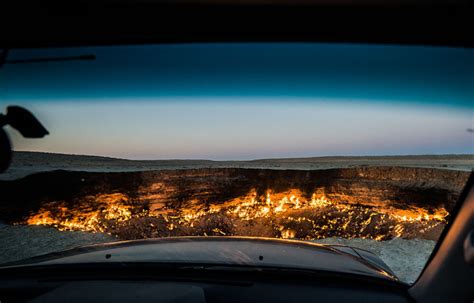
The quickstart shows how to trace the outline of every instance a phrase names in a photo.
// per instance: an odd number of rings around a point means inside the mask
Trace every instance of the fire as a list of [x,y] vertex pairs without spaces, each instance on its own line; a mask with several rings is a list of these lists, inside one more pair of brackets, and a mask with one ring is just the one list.
[[[147,237],[147,232],[152,236],[175,235],[193,235],[197,232],[204,235],[248,235],[260,228],[276,237],[287,238],[314,239],[327,237],[366,238],[382,240],[398,237],[408,238],[427,233],[444,224],[449,213],[443,208],[426,208],[411,206],[402,209],[384,205],[363,205],[331,201],[323,192],[316,190],[310,197],[297,189],[278,192],[270,190],[261,195],[254,189],[243,196],[212,204],[199,203],[194,201],[176,209],[167,204],[158,209],[148,209],[145,203],[134,203],[127,195],[120,193],[86,196],[84,200],[72,205],[62,201],[45,203],[38,211],[31,214],[23,224],[53,226],[61,230],[79,230],[93,232],[109,232],[126,228],[130,222],[145,222],[143,218],[149,218],[146,232],[140,231],[140,237]],[[159,224],[163,225],[165,229],[158,229]],[[207,227],[202,229],[203,224]]]
[[53,202],[45,204],[37,213],[30,216],[25,222],[30,225],[46,225],[53,226],[61,230],[77,230],[97,232],[104,232],[105,228],[102,226],[101,221],[113,220],[119,222],[125,221],[132,218],[131,205],[125,205],[122,203],[127,201],[127,197],[122,194],[105,194],[87,198],[94,201],[100,207],[80,207],[79,209],[67,207],[64,202],[55,203]]

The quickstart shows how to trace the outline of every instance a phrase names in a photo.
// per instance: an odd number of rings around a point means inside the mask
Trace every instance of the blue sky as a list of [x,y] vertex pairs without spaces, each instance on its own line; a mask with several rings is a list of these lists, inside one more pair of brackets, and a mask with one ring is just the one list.
[[473,135],[465,130],[474,127],[474,52],[469,49],[328,44],[183,44],[173,45],[12,51],[10,59],[95,53],[98,59],[94,61],[7,65],[0,71],[0,105],[16,104],[28,107],[43,120],[52,135],[42,140],[24,140],[12,131],[15,149],[102,155],[138,159],[197,158],[220,160],[339,155],[373,155],[474,153]]

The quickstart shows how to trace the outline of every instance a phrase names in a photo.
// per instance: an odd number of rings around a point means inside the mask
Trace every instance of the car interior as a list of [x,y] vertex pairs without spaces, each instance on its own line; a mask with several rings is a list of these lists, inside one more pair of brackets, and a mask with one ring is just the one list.
[[[418,278],[410,283],[403,281],[382,261],[367,249],[346,248],[338,245],[323,247],[296,241],[246,237],[226,237],[224,227],[214,237],[170,234],[170,238],[153,238],[77,248],[28,258],[26,262],[10,261],[0,266],[0,303],[17,302],[366,302],[474,302],[474,174],[471,169],[437,242]],[[162,45],[207,45],[218,43],[228,46],[244,43],[249,45],[271,43],[303,44],[320,43],[331,45],[343,44],[414,47],[435,47],[466,50],[472,59],[474,7],[472,1],[417,1],[391,0],[387,1],[265,0],[79,0],[68,1],[46,0],[7,0],[1,4],[3,13],[0,22],[0,74],[11,66],[33,66],[39,62],[96,60],[87,48],[100,47]],[[61,189],[57,196],[66,197],[84,188],[94,194],[92,182],[106,182],[133,191],[136,179],[159,178],[150,174],[111,177],[81,172],[60,171],[51,180],[46,173],[28,176],[17,183],[0,179],[0,202],[1,220],[15,216],[22,201],[33,201],[56,195],[48,191],[48,185],[55,184]],[[9,166],[15,164],[15,144],[21,139],[36,138],[32,144],[57,131],[36,115],[34,109],[17,106],[3,101],[0,117],[0,171],[7,173]],[[9,56],[16,50],[74,48],[85,47],[86,52],[71,56],[17,58]],[[224,171],[236,180],[257,179],[272,185],[276,178],[289,179],[285,174],[276,176],[243,172]],[[470,69],[471,90],[468,97],[474,96],[474,65],[472,60],[464,63]],[[127,69],[128,59],[124,56],[118,59],[122,68]],[[329,173],[313,177],[330,179],[335,177]],[[174,182],[175,175],[164,176],[165,182]],[[247,186],[245,181],[238,181],[236,188]],[[295,173],[291,177],[303,179],[303,175]],[[122,124],[127,125],[129,119],[124,116]],[[471,135],[471,152],[474,148],[474,140]],[[20,135],[10,136],[14,129]],[[230,194],[222,189],[222,196]],[[191,181],[182,187],[194,185]],[[157,258],[167,262],[154,262]],[[450,182],[447,176],[442,182]],[[141,259],[136,262],[138,252]]]

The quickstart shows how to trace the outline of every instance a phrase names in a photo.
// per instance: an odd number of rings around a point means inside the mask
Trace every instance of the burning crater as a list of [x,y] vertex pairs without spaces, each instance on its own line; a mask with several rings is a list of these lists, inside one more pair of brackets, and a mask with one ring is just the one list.
[[62,230],[77,230],[109,233],[121,239],[135,239],[153,237],[201,235],[232,235],[311,239],[332,237],[386,240],[394,237],[436,239],[444,226],[463,186],[470,173],[457,171],[417,168],[383,167],[362,167],[358,168],[304,171],[300,170],[228,169],[210,169],[109,173],[55,171],[36,174],[16,181],[0,181],[0,192],[3,200],[0,206],[0,219],[13,224],[47,225]]

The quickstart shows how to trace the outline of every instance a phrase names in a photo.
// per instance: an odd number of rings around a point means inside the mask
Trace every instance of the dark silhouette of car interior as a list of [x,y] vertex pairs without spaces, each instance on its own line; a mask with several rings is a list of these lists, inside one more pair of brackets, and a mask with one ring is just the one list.
[[[399,281],[383,262],[368,251],[343,247],[323,247],[281,240],[238,238],[181,238],[142,240],[132,244],[140,246],[144,257],[140,262],[130,262],[130,243],[112,244],[93,248],[89,247],[32,258],[29,263],[40,263],[36,266],[8,266],[0,269],[0,302],[302,302],[474,302],[474,177],[471,173],[450,220],[418,280],[412,286]],[[448,46],[470,48],[474,46],[472,1],[414,1],[392,0],[388,1],[262,0],[203,0],[143,0],[49,1],[7,0],[1,4],[3,14],[0,23],[1,66],[20,62],[8,62],[7,56],[9,49],[24,48],[207,42],[313,42]],[[28,110],[12,106],[0,116],[1,170],[9,166],[12,145],[2,127],[9,125],[20,131],[25,137],[42,137],[55,129],[45,129]],[[146,260],[155,253],[154,246],[169,247],[168,253],[175,252],[181,259],[173,263],[154,263]],[[265,262],[278,263],[279,258],[314,267],[318,270],[267,267]],[[228,260],[242,252],[253,258],[237,266]],[[210,256],[221,258],[222,266],[204,262],[190,264],[187,259],[207,260]],[[89,60],[94,58],[87,55],[82,58],[61,58],[57,60]]]

